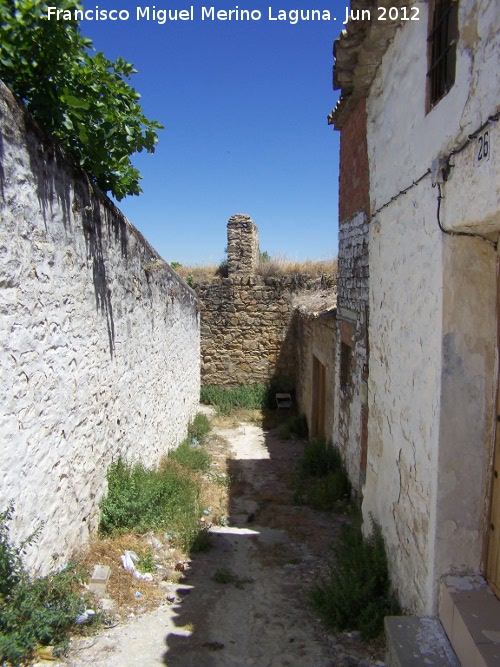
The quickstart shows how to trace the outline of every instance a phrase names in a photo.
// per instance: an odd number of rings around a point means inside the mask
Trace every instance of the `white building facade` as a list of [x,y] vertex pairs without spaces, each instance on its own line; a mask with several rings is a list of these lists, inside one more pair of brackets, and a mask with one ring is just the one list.
[[[494,591],[500,588],[498,559],[500,534],[500,493],[496,492],[494,456],[497,420],[498,368],[498,235],[500,231],[500,6],[496,0],[439,0],[411,3],[413,21],[400,20],[381,26],[373,13],[371,25],[349,27],[335,48],[343,96],[331,119],[335,125],[358,98],[366,103],[366,134],[369,176],[369,316],[368,437],[362,506],[365,519],[371,516],[381,525],[387,546],[392,580],[402,606],[413,613],[437,614],[439,581],[449,573],[483,573]],[[398,18],[403,18],[402,3],[390,3],[399,7]],[[345,54],[349,53],[352,62],[345,67]]]

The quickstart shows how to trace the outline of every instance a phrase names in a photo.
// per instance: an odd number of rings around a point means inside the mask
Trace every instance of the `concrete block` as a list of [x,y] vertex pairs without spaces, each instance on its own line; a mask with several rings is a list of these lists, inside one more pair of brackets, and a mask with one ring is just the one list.
[[441,624],[438,620],[423,617],[409,616],[394,616],[385,618],[386,646],[386,654],[385,661],[387,667],[422,667],[427,665],[431,667],[460,667],[460,664],[448,640]]
[[110,574],[110,570],[109,566],[96,565],[93,572],[89,585],[89,590],[99,596],[104,596],[106,589],[107,584],[109,580]]

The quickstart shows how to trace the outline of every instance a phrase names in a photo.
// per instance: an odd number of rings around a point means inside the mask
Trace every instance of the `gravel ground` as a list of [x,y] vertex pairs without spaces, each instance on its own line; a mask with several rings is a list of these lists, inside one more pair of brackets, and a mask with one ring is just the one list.
[[369,647],[361,642],[356,633],[331,634],[325,631],[308,605],[308,592],[325,573],[327,552],[346,519],[343,515],[327,514],[292,505],[289,482],[305,443],[279,439],[276,430],[267,432],[254,425],[242,423],[235,427],[215,430],[227,441],[231,454],[228,463],[235,485],[231,500],[229,527],[212,527],[212,549],[193,557],[181,582],[165,584],[165,602],[154,611],[137,615],[126,623],[105,631],[98,636],[74,639],[70,654],[64,661],[52,662],[55,667],[81,667],[92,665],[103,667],[218,667],[245,665],[260,667],[374,667],[383,665],[383,646]]

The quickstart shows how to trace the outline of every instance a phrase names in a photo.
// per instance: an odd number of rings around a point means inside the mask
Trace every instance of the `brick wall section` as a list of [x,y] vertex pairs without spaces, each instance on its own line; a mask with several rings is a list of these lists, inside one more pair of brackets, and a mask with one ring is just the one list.
[[214,384],[228,386],[266,382],[277,377],[285,379],[293,386],[295,380],[297,363],[296,358],[295,327],[293,298],[299,291],[316,290],[322,286],[321,280],[299,275],[292,277],[268,278],[252,276],[221,279],[208,285],[195,286],[202,305],[201,318],[201,367],[202,385]]
[[369,191],[369,171],[367,149],[367,128],[366,99],[361,99],[346,120],[342,128],[340,140],[339,194],[339,218],[340,224],[358,210],[362,210],[368,214],[370,210]]
[[[85,175],[62,155],[62,151],[43,137],[32,120],[18,106],[9,91],[0,83],[0,337],[0,510],[12,498],[15,503],[14,539],[26,538],[43,519],[43,530],[29,558],[30,565],[43,571],[66,562],[73,548],[85,543],[99,522],[99,501],[106,490],[106,473],[110,463],[120,455],[153,465],[185,436],[188,420],[194,416],[199,402],[199,317],[197,296],[174,272],[107,198],[92,191]],[[54,552],[61,556],[52,562]]]
[[342,387],[339,380],[336,389],[336,413],[334,436],[340,447],[344,457],[355,494],[359,496],[364,482],[366,466],[367,422],[367,391],[369,346],[368,339],[369,269],[369,168],[367,152],[367,120],[365,99],[359,99],[342,122],[340,146],[339,211],[338,306],[337,368],[340,370],[343,345],[350,348],[347,385]]
[[259,243],[257,227],[249,216],[244,214],[236,214],[229,219],[227,226],[228,246],[227,245],[228,265],[228,277],[255,275],[259,260]]

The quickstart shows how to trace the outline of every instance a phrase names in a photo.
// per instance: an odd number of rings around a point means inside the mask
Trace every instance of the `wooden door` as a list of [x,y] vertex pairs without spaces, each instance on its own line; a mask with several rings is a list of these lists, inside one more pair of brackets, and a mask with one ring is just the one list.
[[[495,444],[493,463],[492,487],[489,528],[486,576],[488,583],[495,593],[496,596],[500,598],[500,391],[497,392],[497,414]],[[499,307],[500,293],[500,281],[497,279],[498,290],[497,295],[497,317],[498,339],[499,351],[500,349],[500,311]]]

